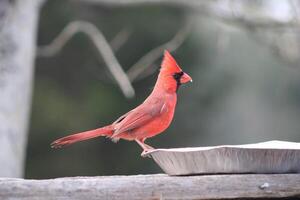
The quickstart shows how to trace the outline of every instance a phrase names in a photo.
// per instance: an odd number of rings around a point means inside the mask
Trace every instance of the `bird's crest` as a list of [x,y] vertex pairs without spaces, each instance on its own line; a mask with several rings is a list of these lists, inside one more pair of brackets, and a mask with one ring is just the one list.
[[166,50],[164,52],[164,56],[161,66],[162,67],[161,70],[166,70],[172,72],[179,72],[183,71],[181,69],[175,60],[169,52],[170,51]]

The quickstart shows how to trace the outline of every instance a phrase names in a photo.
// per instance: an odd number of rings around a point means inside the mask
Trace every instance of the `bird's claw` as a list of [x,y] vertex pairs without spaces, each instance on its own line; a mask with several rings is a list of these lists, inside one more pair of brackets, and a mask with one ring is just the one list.
[[152,158],[151,157],[151,155],[149,153],[155,149],[145,149],[141,154],[141,156],[145,158],[146,157]]

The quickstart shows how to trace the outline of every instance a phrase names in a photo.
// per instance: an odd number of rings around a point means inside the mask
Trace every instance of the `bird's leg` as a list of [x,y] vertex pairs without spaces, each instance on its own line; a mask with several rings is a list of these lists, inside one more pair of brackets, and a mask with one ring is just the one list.
[[139,139],[135,139],[135,140],[143,149],[143,151],[141,155],[143,157],[147,156],[146,155],[149,151],[154,150],[154,148],[144,143],[145,139],[141,140]]
[[144,151],[151,150],[155,149],[154,148],[144,143],[143,140],[135,139],[136,142],[142,147]]
[[143,144],[147,147],[148,150],[152,150],[155,149],[151,146],[146,144],[145,142],[146,138],[145,138],[141,140]]

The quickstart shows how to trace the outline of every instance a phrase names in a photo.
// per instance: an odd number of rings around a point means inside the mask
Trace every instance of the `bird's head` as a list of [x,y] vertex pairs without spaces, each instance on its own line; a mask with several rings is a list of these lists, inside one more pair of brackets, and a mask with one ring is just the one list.
[[179,86],[188,82],[192,82],[192,78],[186,73],[182,71],[182,70],[177,63],[170,53],[166,50],[165,49],[163,61],[162,62],[159,76],[159,80],[165,89],[172,92],[176,92],[178,90]]

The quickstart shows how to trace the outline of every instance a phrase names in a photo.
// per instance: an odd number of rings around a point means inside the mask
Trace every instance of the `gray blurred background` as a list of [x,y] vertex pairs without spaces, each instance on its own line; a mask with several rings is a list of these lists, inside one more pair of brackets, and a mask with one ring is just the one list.
[[[172,53],[183,69],[193,77],[193,83],[181,87],[178,93],[178,102],[174,120],[168,130],[162,134],[147,140],[148,144],[158,148],[167,148],[250,143],[274,140],[300,141],[300,48],[299,6],[298,1],[205,1],[197,7],[193,5],[196,1],[159,4],[116,5],[89,3],[83,1],[47,0],[41,9],[38,30],[38,46],[48,45],[70,22],[81,20],[91,22],[101,31],[108,41],[119,39],[119,47],[115,50],[115,54],[122,67],[126,71],[143,56],[153,49],[169,41],[181,31],[185,34],[183,41]],[[140,104],[150,93],[153,87],[158,73],[161,57],[157,58],[133,83],[135,98],[126,98],[116,83],[101,56],[90,39],[82,33],[78,33],[56,54],[52,56],[38,55],[36,61],[34,89],[27,152],[25,178],[45,178],[66,176],[133,174],[161,173],[161,171],[151,159],[140,157],[141,149],[135,142],[120,141],[117,145],[105,138],[98,138],[73,145],[64,149],[51,149],[49,144],[54,140],[65,135],[100,127],[113,121],[122,114]]]

